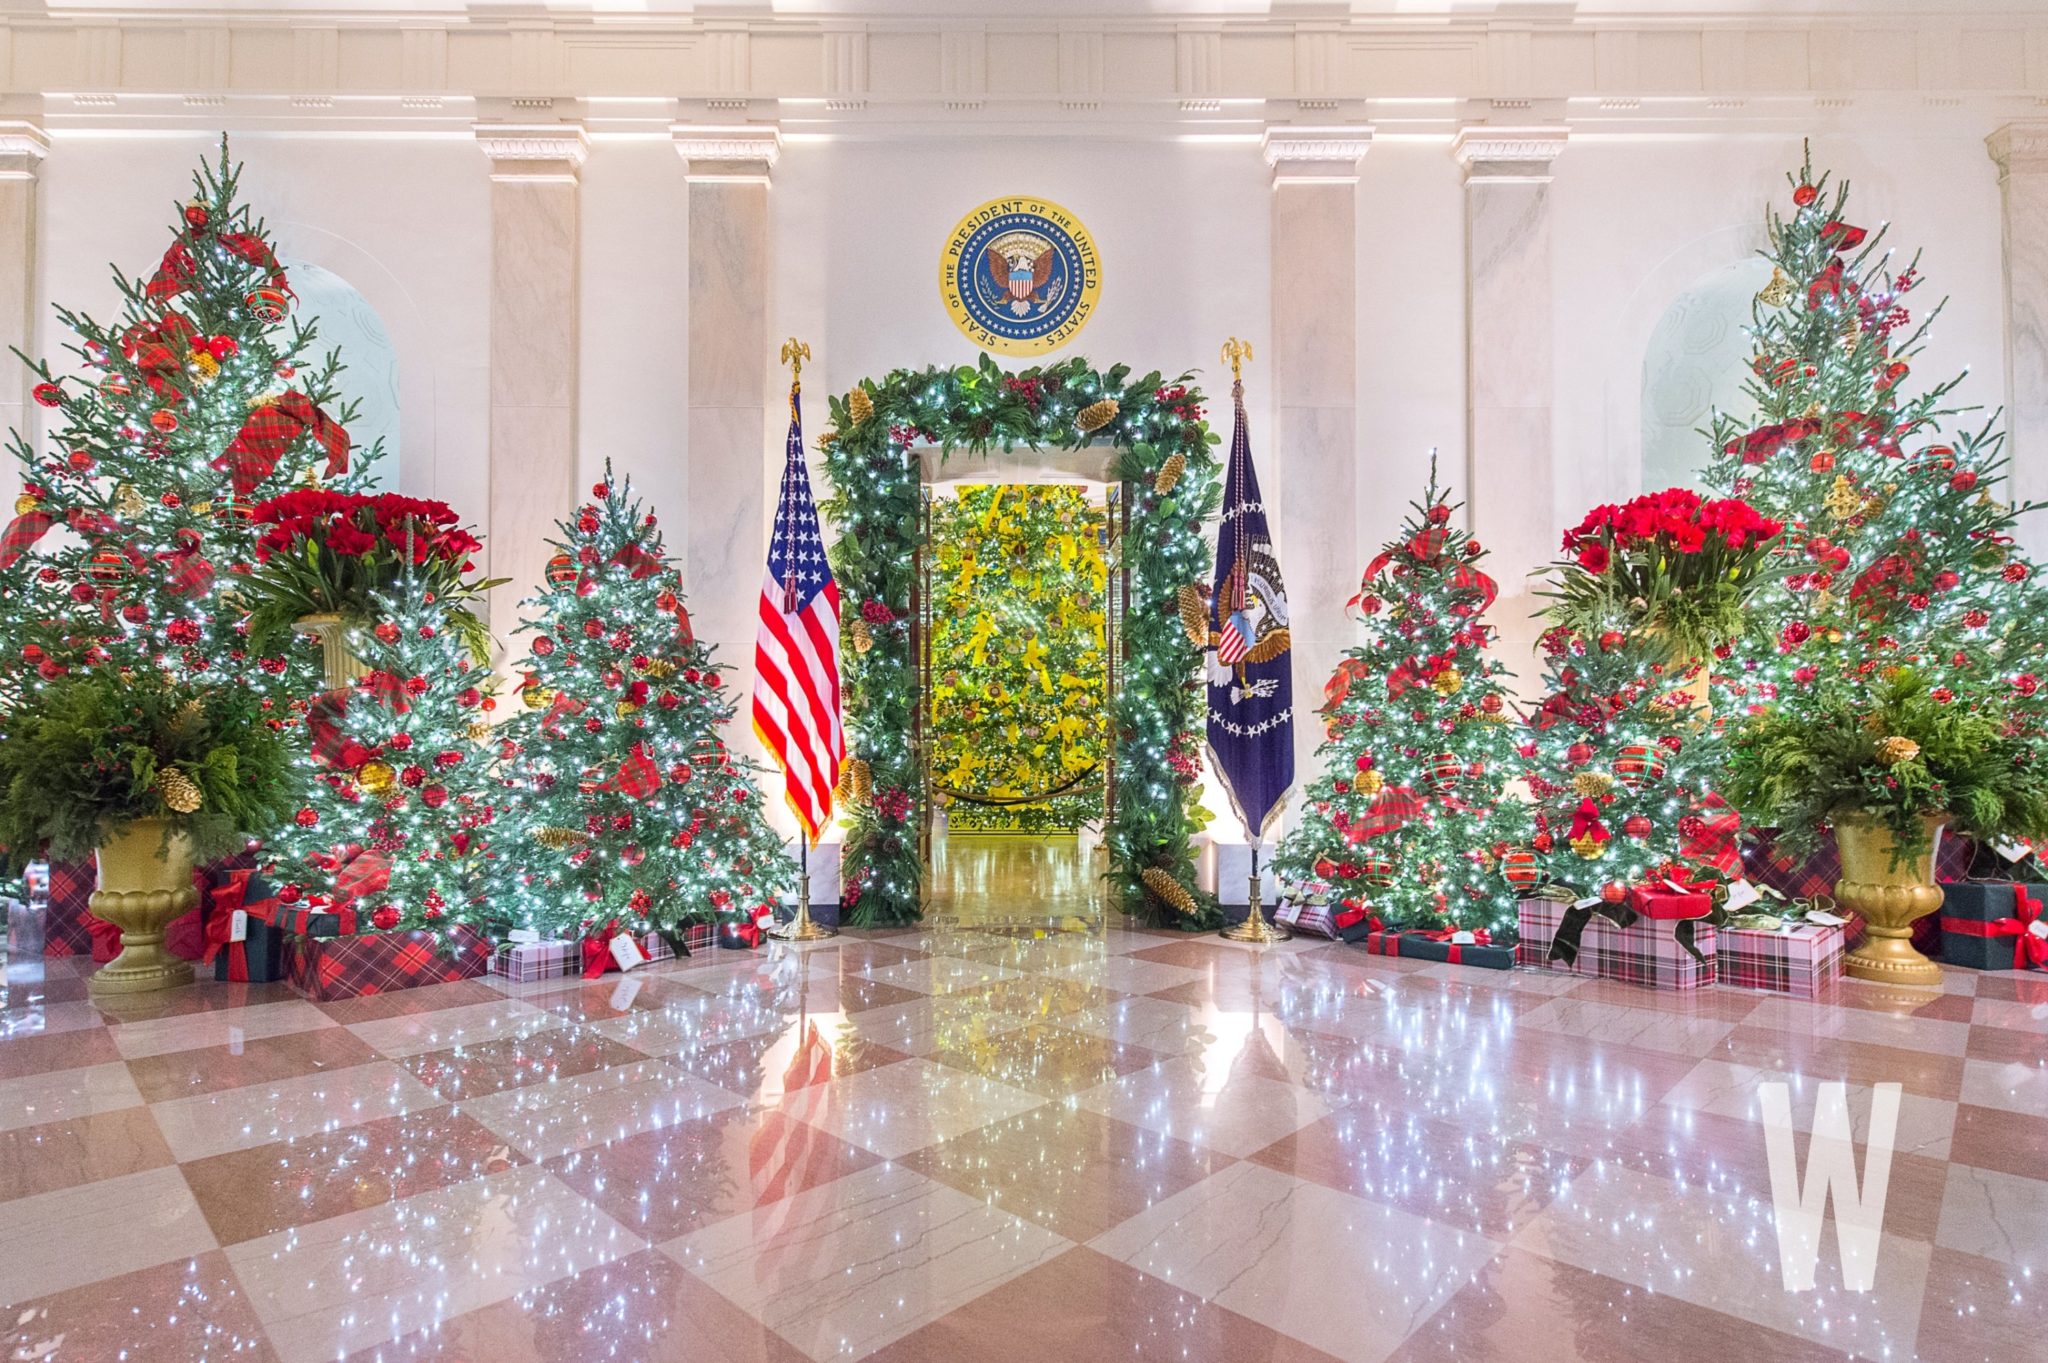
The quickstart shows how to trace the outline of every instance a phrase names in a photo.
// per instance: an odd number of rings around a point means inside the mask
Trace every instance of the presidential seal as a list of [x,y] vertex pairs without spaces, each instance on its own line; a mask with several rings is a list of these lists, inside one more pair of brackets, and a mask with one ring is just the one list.
[[940,292],[954,324],[982,350],[1015,355],[1044,354],[1070,342],[1094,312],[1100,289],[1100,267],[1094,244],[1081,223],[1063,207],[1043,199],[1020,197],[991,200],[967,214],[951,232],[941,259]]

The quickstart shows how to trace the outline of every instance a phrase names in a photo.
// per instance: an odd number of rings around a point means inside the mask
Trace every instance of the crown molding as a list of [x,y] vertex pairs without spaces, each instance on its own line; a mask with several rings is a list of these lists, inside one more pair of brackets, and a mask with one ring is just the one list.
[[1451,140],[1453,157],[1465,171],[1467,183],[1547,183],[1551,178],[1551,163],[1564,151],[1571,131],[1560,124],[1517,128],[1486,125],[1462,126]]
[[2007,124],[1986,137],[1987,151],[1998,166],[2002,178],[2017,174],[2036,174],[2048,172],[2048,122]]
[[40,162],[49,154],[49,140],[47,134],[37,124],[23,120],[0,120],[0,180],[34,179]]
[[781,134],[773,124],[739,124],[712,125],[674,124],[669,131],[675,147],[687,166],[687,179],[693,183],[766,183],[781,153]]
[[588,152],[588,138],[582,126],[571,124],[541,124],[477,123],[473,129],[477,145],[491,164],[491,179],[502,182],[576,182]]

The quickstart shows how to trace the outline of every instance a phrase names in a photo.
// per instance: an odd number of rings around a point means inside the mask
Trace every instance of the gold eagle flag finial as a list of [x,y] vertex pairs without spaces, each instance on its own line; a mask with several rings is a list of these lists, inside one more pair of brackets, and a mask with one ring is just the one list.
[[1242,365],[1254,358],[1252,344],[1233,336],[1226,340],[1221,349],[1221,359],[1230,365],[1234,383],[1242,381]]
[[792,336],[783,343],[780,352],[780,362],[791,365],[793,382],[800,382],[802,364],[813,357],[809,345]]

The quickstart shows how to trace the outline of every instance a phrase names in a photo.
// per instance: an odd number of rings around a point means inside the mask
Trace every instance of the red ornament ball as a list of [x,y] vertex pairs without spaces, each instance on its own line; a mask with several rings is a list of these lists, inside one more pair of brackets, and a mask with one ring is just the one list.
[[1626,898],[1626,887],[1618,882],[1608,882],[1600,889],[1600,895],[1603,901],[1610,904],[1621,904]]
[[555,649],[554,641],[549,637],[544,635],[535,637],[530,646],[530,650],[534,656],[545,657],[551,655]]
[[311,828],[317,826],[319,822],[319,816],[317,811],[310,807],[302,807],[294,814],[294,820],[297,825],[304,828]]
[[1802,183],[1795,188],[1792,195],[1794,203],[1801,207],[1809,206],[1817,200],[1818,194],[1817,188],[1809,184]]
[[1594,756],[1594,750],[1589,744],[1578,742],[1569,746],[1566,752],[1567,762],[1575,766],[1583,765],[1590,762]]
[[379,905],[370,915],[372,924],[379,930],[388,931],[396,927],[400,920],[400,913],[393,905]]
[[1643,815],[1637,814],[1627,817],[1622,826],[1622,830],[1626,836],[1640,840],[1648,837],[1654,829],[1651,820]]
[[445,805],[449,797],[449,793],[444,785],[435,784],[425,787],[421,792],[421,801],[430,808],[440,808]]

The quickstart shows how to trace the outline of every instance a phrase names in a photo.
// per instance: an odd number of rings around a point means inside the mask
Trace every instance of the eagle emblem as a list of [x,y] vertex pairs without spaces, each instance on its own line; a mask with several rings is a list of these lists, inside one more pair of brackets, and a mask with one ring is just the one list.
[[940,292],[956,324],[982,349],[1015,354],[1040,353],[1066,343],[1093,312],[1100,290],[1100,268],[1093,242],[1073,215],[1050,201],[1023,197],[991,201],[974,210],[955,227],[940,261]]

